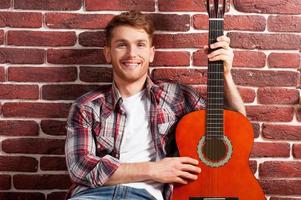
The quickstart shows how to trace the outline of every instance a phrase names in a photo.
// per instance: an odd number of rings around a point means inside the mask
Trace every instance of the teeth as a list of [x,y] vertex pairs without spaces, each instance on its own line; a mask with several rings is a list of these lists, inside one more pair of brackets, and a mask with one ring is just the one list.
[[125,66],[135,68],[133,67],[137,67],[141,64],[139,63],[124,63]]

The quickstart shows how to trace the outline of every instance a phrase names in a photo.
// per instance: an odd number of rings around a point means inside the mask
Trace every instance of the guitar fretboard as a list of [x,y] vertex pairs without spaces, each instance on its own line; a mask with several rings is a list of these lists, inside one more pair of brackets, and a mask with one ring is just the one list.
[[[207,99],[206,134],[206,138],[223,138],[224,134],[224,129],[223,122],[224,118],[223,114],[224,106],[224,75],[223,61],[208,61],[208,75],[207,95],[208,95]],[[223,35],[223,19],[210,19],[209,22],[209,44],[215,43],[217,37]]]

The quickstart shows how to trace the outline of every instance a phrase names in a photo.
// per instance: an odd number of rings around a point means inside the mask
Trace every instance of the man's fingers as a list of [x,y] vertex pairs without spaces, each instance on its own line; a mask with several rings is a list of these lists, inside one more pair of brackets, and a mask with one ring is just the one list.
[[196,174],[201,172],[201,168],[200,168],[196,166],[186,164],[182,166],[181,170],[184,171],[195,173],[196,173]]
[[229,48],[229,43],[228,43],[224,41],[219,41],[221,42],[217,42],[215,43],[210,45],[210,48],[213,49],[220,48],[229,49],[230,47]]
[[178,177],[180,177],[184,179],[195,180],[197,180],[198,176],[194,174],[187,172],[182,171],[182,172],[179,173]]
[[230,38],[224,35],[217,37],[217,41],[224,41],[228,43],[229,45],[230,43]]
[[188,157],[179,157],[180,162],[184,164],[191,164],[196,165],[200,162],[198,160]]
[[180,177],[177,177],[174,182],[175,183],[186,184],[189,182]]

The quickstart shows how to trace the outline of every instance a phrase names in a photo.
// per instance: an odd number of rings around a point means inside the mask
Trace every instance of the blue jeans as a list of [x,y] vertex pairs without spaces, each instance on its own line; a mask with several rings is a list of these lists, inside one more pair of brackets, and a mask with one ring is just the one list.
[[102,187],[92,188],[82,191],[77,194],[76,194],[71,198],[68,200],[156,200],[155,198],[144,189],[133,188],[131,187],[121,185],[117,185],[115,186],[106,186]]

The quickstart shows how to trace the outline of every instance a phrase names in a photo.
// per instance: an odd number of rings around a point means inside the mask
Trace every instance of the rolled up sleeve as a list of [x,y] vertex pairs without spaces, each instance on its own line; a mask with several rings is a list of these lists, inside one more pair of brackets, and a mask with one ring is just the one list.
[[67,134],[65,146],[66,162],[69,174],[71,179],[77,184],[84,185],[89,187],[93,187],[102,186],[118,168],[120,165],[119,160],[115,158],[110,155],[106,155],[102,157],[97,156],[96,152],[97,148],[96,145],[95,136],[92,129],[93,125],[94,118],[92,109],[86,106],[82,106],[75,104],[73,104],[71,109],[69,115],[67,123]]

